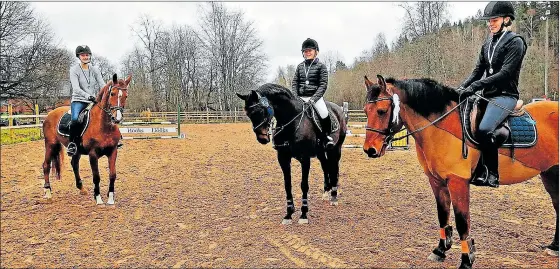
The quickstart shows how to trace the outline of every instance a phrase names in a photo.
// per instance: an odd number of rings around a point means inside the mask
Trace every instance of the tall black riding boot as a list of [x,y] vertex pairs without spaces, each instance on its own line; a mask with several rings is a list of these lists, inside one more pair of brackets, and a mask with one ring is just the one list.
[[475,180],[487,183],[484,185],[496,188],[499,186],[498,160],[498,149],[493,145],[491,145],[482,150],[482,158],[484,159],[484,163],[486,167],[486,171],[482,174],[483,175]]
[[321,119],[321,126],[323,130],[323,135],[325,143],[325,145],[327,148],[331,148],[335,146],[334,141],[332,137],[330,136],[332,127],[331,124],[332,124],[330,116],[328,116],[324,119]]
[[69,156],[74,156],[77,152],[77,138],[79,135],[79,123],[76,121],[71,121],[70,125],[69,140],[70,141],[67,147],[67,152]]

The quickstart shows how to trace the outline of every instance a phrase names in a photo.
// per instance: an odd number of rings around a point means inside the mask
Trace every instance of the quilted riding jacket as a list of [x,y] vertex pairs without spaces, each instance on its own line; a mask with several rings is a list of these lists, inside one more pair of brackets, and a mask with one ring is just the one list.
[[[487,40],[481,48],[478,61],[471,75],[462,85],[463,89],[469,86],[475,91],[483,89],[483,95],[488,98],[502,95],[511,96],[519,100],[519,94],[518,85],[521,67],[523,59],[527,50],[527,46],[524,39],[514,32],[507,31],[500,34],[494,35]],[[483,79],[481,79],[484,74],[487,76]]]
[[303,97],[312,97],[313,100],[316,101],[322,97],[326,91],[328,82],[328,76],[327,67],[317,58],[313,59],[307,59],[303,62],[298,65],[295,71],[295,74],[292,83],[292,89],[298,96]]

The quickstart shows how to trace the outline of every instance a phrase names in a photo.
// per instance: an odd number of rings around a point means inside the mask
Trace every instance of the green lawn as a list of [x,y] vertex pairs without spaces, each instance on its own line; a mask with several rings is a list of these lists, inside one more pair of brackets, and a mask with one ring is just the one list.
[[[2,145],[19,143],[31,141],[38,140],[42,139],[42,132],[41,128],[34,128],[12,129],[7,129],[1,128],[0,137],[0,142]],[[12,134],[9,134],[11,130]]]

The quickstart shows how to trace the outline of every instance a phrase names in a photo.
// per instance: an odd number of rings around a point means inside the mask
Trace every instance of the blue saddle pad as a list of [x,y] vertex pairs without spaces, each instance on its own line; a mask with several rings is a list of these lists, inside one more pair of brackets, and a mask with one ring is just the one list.
[[514,147],[530,147],[535,145],[537,140],[537,133],[535,125],[536,123],[533,119],[530,114],[525,111],[521,116],[512,116],[508,117],[508,124],[510,128],[511,132],[510,136],[502,146],[503,147],[511,147],[512,139]]

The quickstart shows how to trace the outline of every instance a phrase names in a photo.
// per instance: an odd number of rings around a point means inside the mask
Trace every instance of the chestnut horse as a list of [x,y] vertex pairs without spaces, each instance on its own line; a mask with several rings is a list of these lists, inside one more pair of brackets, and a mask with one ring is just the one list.
[[[461,268],[471,268],[475,257],[474,241],[470,236],[469,191],[470,187],[469,180],[481,154],[473,144],[468,143],[469,154],[464,158],[462,154],[462,131],[458,105],[459,97],[455,90],[429,79],[415,79],[397,80],[390,78],[386,80],[379,74],[376,85],[365,77],[365,84],[367,92],[367,102],[364,109],[367,116],[367,131],[363,149],[372,158],[383,156],[393,137],[404,125],[415,139],[417,156],[428,178],[436,200],[440,230],[440,239],[438,247],[430,255],[429,260],[440,261],[445,260],[445,252],[451,248],[451,239],[452,228],[449,224],[450,205],[453,205],[457,229],[459,233],[462,247]],[[499,148],[499,164],[500,184],[505,185],[523,182],[540,174],[545,188],[551,197],[556,214],[556,229],[553,241],[546,249],[549,254],[558,255],[558,201],[559,161],[558,148],[559,144],[558,111],[559,107],[558,102],[542,101],[526,105],[522,108],[529,113],[536,122],[536,128],[538,136],[536,144],[532,147],[515,149],[515,159],[511,158],[509,148]]]
[[[112,81],[108,82],[99,92],[90,112],[90,123],[82,137],[82,144],[78,146],[78,152],[72,156],[71,163],[75,177],[76,185],[81,194],[87,194],[79,174],[79,161],[82,155],[88,155],[93,175],[94,191],[94,197],[98,205],[103,204],[99,187],[100,179],[98,165],[98,159],[103,156],[108,156],[110,186],[109,187],[107,204],[114,205],[114,184],[116,177],[117,144],[120,139],[121,134],[117,125],[122,119],[122,115],[126,102],[128,86],[131,80],[131,76],[127,76],[126,80],[118,79],[115,73]],[[61,166],[64,154],[62,145],[67,146],[69,142],[69,138],[58,133],[58,124],[60,120],[69,110],[69,106],[63,106],[49,112],[43,124],[43,130],[45,142],[45,159],[43,165],[45,199],[52,200],[51,188],[49,177],[52,163],[58,180],[61,178]]]

